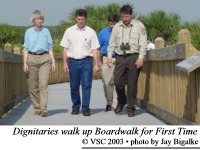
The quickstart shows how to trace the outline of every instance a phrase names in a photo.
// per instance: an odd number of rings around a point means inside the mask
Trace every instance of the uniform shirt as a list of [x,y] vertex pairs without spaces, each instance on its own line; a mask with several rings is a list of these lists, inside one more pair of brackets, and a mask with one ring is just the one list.
[[122,21],[118,22],[113,28],[109,43],[108,50],[108,58],[111,58],[112,54],[113,50],[114,51],[119,55],[123,55],[123,51],[120,48],[120,46],[123,42],[124,44],[129,43],[130,47],[130,50],[126,50],[127,55],[128,54],[132,54],[137,53],[139,54],[139,58],[143,59],[146,54],[147,44],[147,37],[146,30],[144,26],[141,22],[136,20],[132,20],[130,24],[127,26],[124,25]]
[[67,48],[68,50],[67,56],[71,58],[77,59],[81,59],[86,57],[88,56],[92,56],[92,50],[99,48],[99,44],[97,36],[94,30],[87,26],[86,25],[83,29],[79,29],[77,25],[74,25],[66,30],[60,44],[63,47]]
[[99,32],[98,36],[98,40],[99,40],[100,47],[102,54],[107,55],[107,50],[109,43],[109,41],[111,34],[112,31],[108,26],[104,28]]
[[35,29],[35,27],[30,27],[32,28],[27,29],[25,33],[25,41],[23,45],[23,46],[26,51],[35,52],[41,52],[48,51],[53,49],[53,44],[51,35],[48,29],[43,27],[38,30]]

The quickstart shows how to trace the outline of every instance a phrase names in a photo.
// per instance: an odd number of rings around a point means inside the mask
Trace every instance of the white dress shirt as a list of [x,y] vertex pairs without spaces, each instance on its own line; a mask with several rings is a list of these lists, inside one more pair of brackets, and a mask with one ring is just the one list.
[[82,29],[79,29],[77,25],[75,25],[67,29],[66,30],[60,44],[63,48],[64,47],[68,49],[67,57],[73,58],[76,59],[80,59],[84,58],[88,56],[92,56],[92,51],[100,47],[97,36],[94,30],[88,26],[84,25],[86,26]]

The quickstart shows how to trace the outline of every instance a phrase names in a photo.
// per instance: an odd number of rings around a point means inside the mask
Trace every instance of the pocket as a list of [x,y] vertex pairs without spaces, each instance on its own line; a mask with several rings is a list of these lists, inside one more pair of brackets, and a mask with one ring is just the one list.
[[87,48],[86,49],[90,50],[91,46],[91,42],[92,41],[88,40],[83,42],[83,46]]
[[28,54],[27,59],[27,64],[30,65],[35,65],[36,64],[34,60],[35,60],[34,57],[34,55]]
[[138,45],[139,41],[139,34],[137,33],[132,33],[130,36],[130,42],[129,40],[130,45]]
[[119,47],[122,43],[122,34],[118,33],[116,37],[116,41]]
[[51,64],[51,58],[49,54],[45,54],[43,55],[42,56],[41,63],[44,64],[42,63]]
[[49,54],[45,54],[47,55],[47,61],[51,61],[51,58]]

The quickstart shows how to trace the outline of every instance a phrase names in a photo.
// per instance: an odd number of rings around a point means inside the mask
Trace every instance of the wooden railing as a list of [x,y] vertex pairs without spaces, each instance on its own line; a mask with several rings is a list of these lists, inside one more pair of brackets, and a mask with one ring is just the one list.
[[26,82],[26,78],[24,73],[22,69],[22,56],[20,55],[14,54],[10,52],[2,51],[0,51],[0,116],[1,116],[11,109],[21,101],[27,97],[28,95],[28,90]]
[[179,31],[179,43],[182,43],[163,48],[148,51],[145,61],[144,66],[141,72],[138,85],[138,105],[145,108],[149,111],[168,122],[171,124],[200,124],[200,104],[199,100],[200,90],[200,68],[197,69],[189,74],[189,75],[185,72],[178,70],[175,66],[180,62],[198,51],[190,44],[190,38],[186,38],[185,36],[190,37],[190,33],[186,30]]

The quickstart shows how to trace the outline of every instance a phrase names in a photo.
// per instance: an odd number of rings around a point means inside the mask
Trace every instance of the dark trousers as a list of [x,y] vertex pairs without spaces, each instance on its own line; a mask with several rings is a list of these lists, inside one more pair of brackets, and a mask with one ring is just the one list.
[[[116,56],[116,61],[114,73],[114,83],[115,85],[118,98],[118,104],[122,104],[123,105],[127,104],[127,108],[130,109],[134,109],[134,106],[137,95],[137,86],[139,74],[141,69],[137,69],[135,65],[136,60],[137,60],[139,55],[138,54],[135,54],[131,55],[127,55],[126,57],[122,56]],[[126,97],[125,91],[125,87],[127,84],[127,95]]]
[[[87,57],[87,58],[80,60],[69,59],[68,65],[69,65],[70,86],[71,92],[71,97],[73,105],[72,104],[72,109],[80,109],[81,106],[82,111],[86,110],[90,110],[89,106],[90,102],[91,91],[92,83],[93,64],[93,62],[92,57]],[[80,95],[81,95],[79,90],[80,88],[80,84],[82,88],[82,106],[81,103],[81,99]]]

